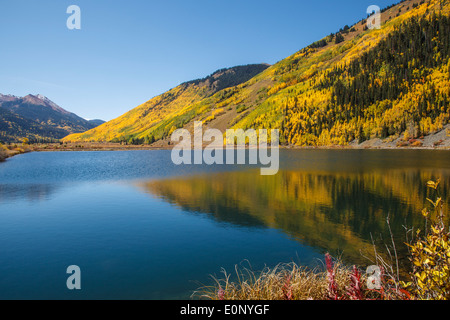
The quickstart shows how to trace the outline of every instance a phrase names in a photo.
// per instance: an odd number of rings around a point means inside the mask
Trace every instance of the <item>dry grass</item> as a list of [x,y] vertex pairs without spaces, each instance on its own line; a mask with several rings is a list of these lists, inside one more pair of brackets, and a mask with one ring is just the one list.
[[7,154],[5,150],[1,149],[0,150],[0,161],[2,161],[6,159],[7,158]]
[[[339,261],[341,260],[336,260],[332,265],[335,293],[330,292],[330,273],[324,268],[309,269],[305,267],[301,267],[293,263],[285,264],[281,264],[272,269],[266,268],[260,272],[255,272],[247,268],[240,268],[236,267],[234,276],[222,269],[223,277],[219,278],[213,276],[214,285],[201,287],[198,291],[194,292],[193,298],[216,300],[322,300],[335,299],[350,300],[355,298],[350,292],[352,288],[355,288],[352,278],[354,274],[354,269],[346,266]],[[362,298],[367,299],[385,299],[400,298],[401,294],[394,295],[379,291],[373,290],[368,290],[365,284],[366,280],[364,272],[360,272],[361,277],[358,283]],[[231,281],[232,276],[237,280]]]
[[[382,266],[381,290],[368,289],[365,271],[358,270],[355,266],[351,267],[345,266],[340,259],[333,260],[327,253],[329,260],[325,259],[324,268],[317,267],[313,269],[299,266],[295,263],[281,264],[272,269],[266,268],[260,272],[256,272],[250,269],[235,267],[235,274],[229,274],[222,268],[223,277],[219,278],[212,276],[214,284],[209,286],[203,286],[193,293],[192,298],[198,299],[221,300],[391,300],[410,299],[410,295],[405,290],[399,289],[398,285]],[[234,282],[230,279],[234,277]]]
[[[232,283],[231,278],[233,276],[222,269],[223,278],[212,277],[216,285],[202,287],[193,295],[200,298],[215,300],[283,300],[290,294],[286,291],[291,291],[290,295],[295,299],[319,299],[325,295],[327,290],[326,278],[322,273],[314,272],[293,264],[281,264],[272,269],[266,268],[258,273],[246,268],[240,269],[236,266],[234,276],[238,279]],[[285,288],[287,283],[289,283],[290,289]]]
[[0,161],[4,161],[5,159],[19,154],[24,153],[31,151],[30,147],[27,145],[20,145],[14,144],[6,146],[0,144]]

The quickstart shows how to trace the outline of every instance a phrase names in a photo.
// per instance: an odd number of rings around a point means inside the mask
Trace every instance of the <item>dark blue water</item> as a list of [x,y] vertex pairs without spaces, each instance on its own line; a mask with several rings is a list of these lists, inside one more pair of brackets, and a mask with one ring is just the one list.
[[[176,166],[172,164],[169,151],[79,152],[50,152],[19,155],[0,164],[0,299],[187,299],[203,284],[211,284],[210,274],[220,275],[222,267],[232,273],[236,264],[260,270],[266,265],[272,267],[281,262],[294,262],[306,265],[316,265],[326,251],[344,254],[344,258],[356,263],[362,261],[359,250],[370,246],[369,233],[384,232],[383,212],[390,212],[394,230],[400,230],[403,223],[420,224],[420,214],[416,213],[428,195],[423,180],[440,177],[444,195],[448,194],[450,165],[448,152],[424,151],[327,151],[321,150],[281,151],[281,171],[275,176],[261,177],[256,167],[236,166]],[[81,269],[81,291],[71,291],[66,288],[66,267],[77,264]]]

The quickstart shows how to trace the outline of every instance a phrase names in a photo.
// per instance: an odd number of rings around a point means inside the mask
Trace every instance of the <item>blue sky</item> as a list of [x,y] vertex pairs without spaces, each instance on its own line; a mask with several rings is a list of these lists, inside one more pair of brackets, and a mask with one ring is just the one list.
[[[233,0],[222,1],[210,0],[168,0],[162,1],[142,0],[69,0],[2,0],[0,4],[0,93],[22,96],[29,94],[43,94],[62,107],[85,118],[110,120],[183,82],[204,77],[221,68],[254,63],[275,63],[344,26],[353,24],[365,16],[367,7],[374,4],[382,8],[398,1],[374,0],[325,1],[279,0],[275,1]],[[70,30],[65,26],[69,15],[65,11],[73,3],[81,8],[81,30]]]

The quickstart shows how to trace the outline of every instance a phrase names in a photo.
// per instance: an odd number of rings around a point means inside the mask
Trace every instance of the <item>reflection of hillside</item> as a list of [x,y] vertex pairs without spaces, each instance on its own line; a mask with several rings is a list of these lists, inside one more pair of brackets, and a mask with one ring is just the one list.
[[0,184],[0,203],[12,200],[19,199],[25,199],[31,201],[40,201],[48,198],[48,196],[55,192],[55,186],[48,184]]
[[[372,251],[371,234],[375,237],[387,231],[386,218],[389,213],[392,230],[403,242],[405,233],[403,226],[420,226],[423,222],[420,212],[424,205],[426,196],[425,182],[438,173],[413,170],[391,170],[360,173],[344,173],[283,171],[274,176],[262,176],[257,172],[235,172],[147,182],[140,185],[143,189],[181,207],[186,210],[206,213],[216,220],[234,223],[238,225],[277,228],[306,244],[336,253],[341,252],[344,258],[363,263],[360,251]],[[442,181],[442,191],[447,194],[449,185],[448,172],[439,172],[440,176],[446,177]]]

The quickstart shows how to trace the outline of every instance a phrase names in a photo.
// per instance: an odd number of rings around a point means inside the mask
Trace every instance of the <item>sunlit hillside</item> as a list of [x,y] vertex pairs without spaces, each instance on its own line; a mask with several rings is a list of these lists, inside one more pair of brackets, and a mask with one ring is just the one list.
[[406,140],[423,136],[441,130],[449,121],[450,81],[450,5],[448,1],[430,0],[407,0],[382,11],[381,18],[382,24],[381,29],[368,29],[366,18],[351,26],[343,26],[329,35],[259,73],[247,81],[215,91],[200,85],[184,84],[134,109],[122,116],[86,133],[68,136],[65,141],[112,141],[132,143],[166,143],[175,128],[191,128],[193,121],[201,120],[209,127],[222,129],[229,128],[274,128],[281,129],[281,143],[303,146],[345,145],[374,138],[391,139],[402,137]]
[[205,78],[191,81],[182,84],[172,89],[167,92],[152,99],[123,115],[96,128],[82,134],[72,135],[66,138],[66,140],[75,141],[109,141],[139,143],[151,143],[163,136],[168,135],[173,128],[170,127],[167,132],[163,129],[160,134],[158,129],[172,119],[182,117],[181,122],[176,124],[178,128],[184,125],[191,119],[183,116],[190,111],[192,105],[195,105],[201,101],[217,92],[229,87],[245,82],[268,67],[265,63],[255,65],[240,66],[232,68],[219,70]]

